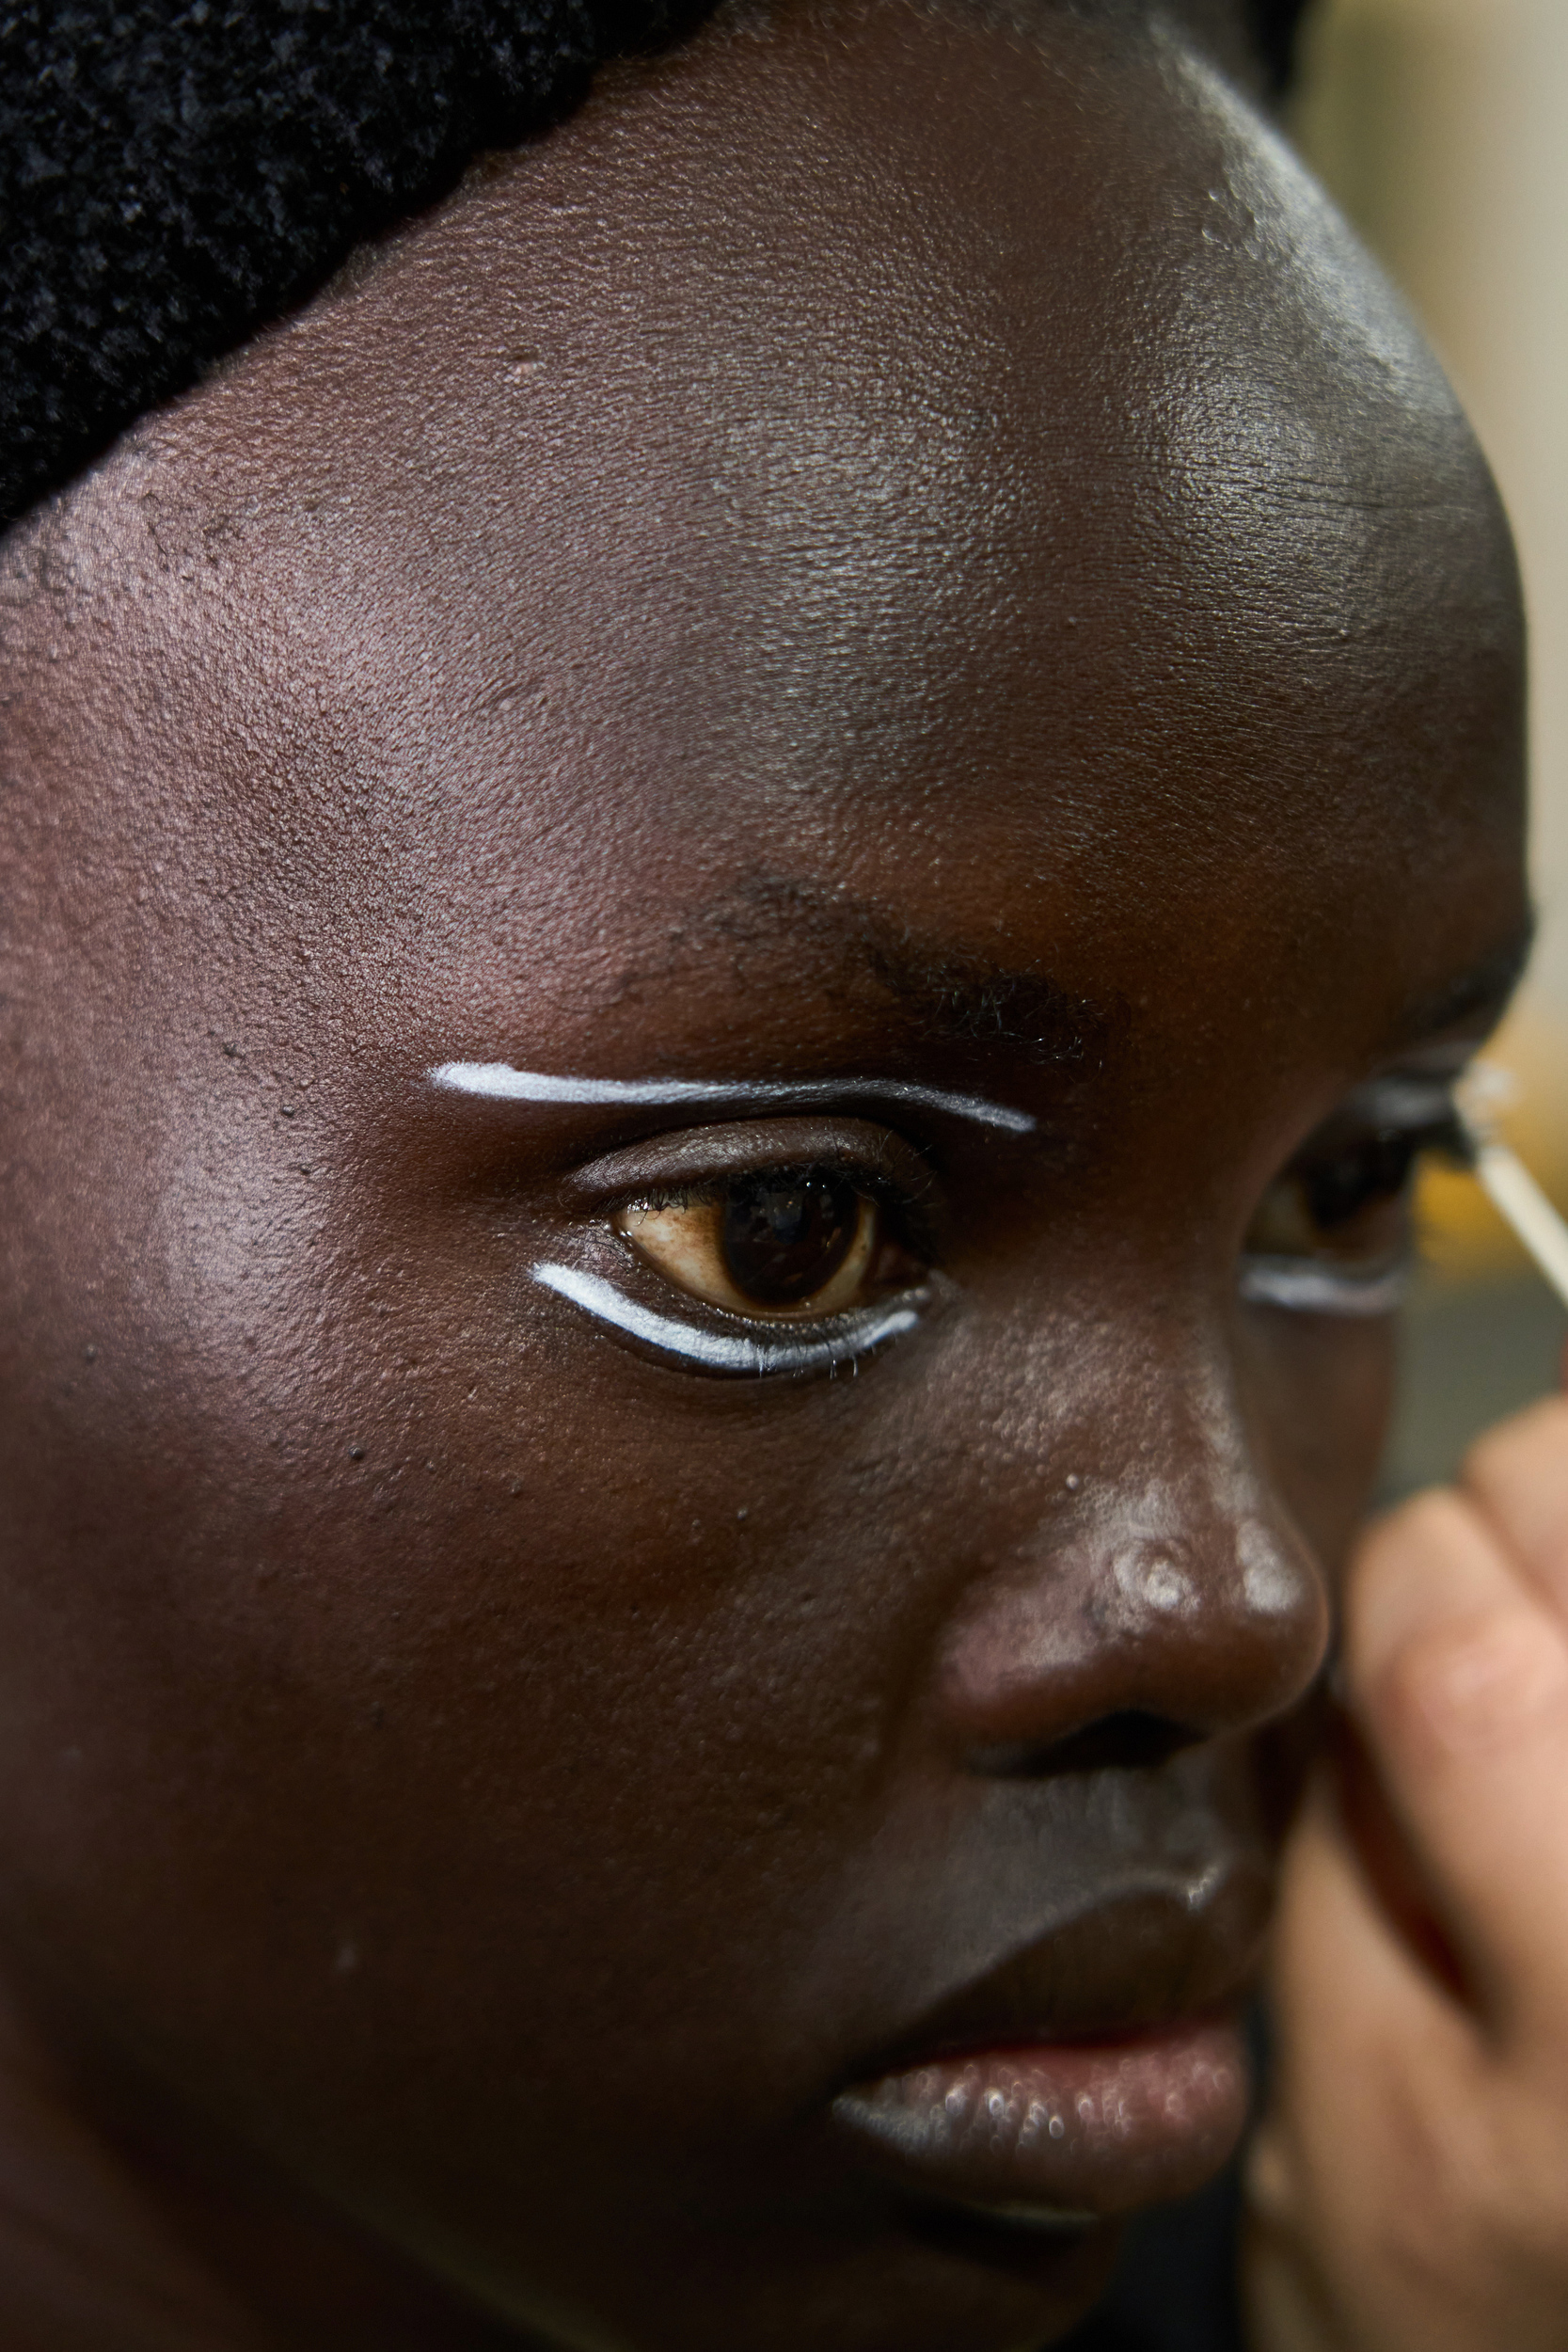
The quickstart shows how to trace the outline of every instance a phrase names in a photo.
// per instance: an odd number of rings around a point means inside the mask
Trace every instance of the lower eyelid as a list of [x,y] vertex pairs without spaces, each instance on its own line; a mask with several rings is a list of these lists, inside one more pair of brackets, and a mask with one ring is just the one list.
[[[916,1327],[927,1300],[918,1292],[841,1319],[834,1332],[809,1339],[798,1333],[769,1332],[766,1338],[735,1332],[715,1332],[647,1308],[601,1277],[559,1263],[540,1261],[530,1268],[532,1279],[570,1300],[592,1317],[665,1352],[712,1370],[752,1375],[817,1369],[847,1361]],[[1238,1287],[1243,1301],[1292,1311],[1368,1320],[1390,1314],[1402,1303],[1411,1269],[1402,1264],[1374,1277],[1351,1277],[1299,1259],[1255,1257],[1243,1262]]]
[[1303,1259],[1257,1256],[1243,1260],[1238,1284],[1243,1299],[1289,1311],[1370,1319],[1394,1312],[1402,1302],[1409,1280],[1409,1267],[1402,1264],[1371,1277],[1350,1276]]
[[814,1339],[770,1334],[766,1340],[740,1333],[714,1332],[642,1306],[603,1278],[559,1263],[538,1262],[531,1269],[532,1279],[566,1297],[598,1320],[662,1350],[714,1370],[755,1374],[811,1370],[845,1361],[914,1327],[924,1303],[915,1294],[844,1318],[837,1332]]

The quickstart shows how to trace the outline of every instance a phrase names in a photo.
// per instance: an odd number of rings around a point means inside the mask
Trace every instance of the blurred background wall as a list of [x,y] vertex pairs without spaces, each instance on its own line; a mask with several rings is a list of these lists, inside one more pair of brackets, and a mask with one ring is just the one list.
[[[1291,128],[1300,147],[1416,308],[1470,412],[1500,483],[1519,543],[1531,624],[1535,883],[1543,926],[1532,974],[1492,1055],[1519,1079],[1516,1106],[1502,1121],[1560,1208],[1568,1206],[1568,0],[1322,0],[1307,30]],[[1554,1381],[1568,1323],[1477,1188],[1465,1177],[1434,1171],[1424,1180],[1419,1204],[1427,1262],[1405,1321],[1401,1407],[1386,1473],[1390,1495],[1450,1471],[1470,1434]]]

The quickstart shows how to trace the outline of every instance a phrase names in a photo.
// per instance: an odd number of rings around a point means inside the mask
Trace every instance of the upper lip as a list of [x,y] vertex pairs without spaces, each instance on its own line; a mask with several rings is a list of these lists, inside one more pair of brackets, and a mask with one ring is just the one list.
[[934,2002],[852,2070],[861,2081],[940,2056],[983,2049],[1121,2040],[1236,2007],[1257,1973],[1272,1899],[1272,1875],[1255,1851],[1243,1850],[1198,1873],[1131,1872],[1099,1900]]

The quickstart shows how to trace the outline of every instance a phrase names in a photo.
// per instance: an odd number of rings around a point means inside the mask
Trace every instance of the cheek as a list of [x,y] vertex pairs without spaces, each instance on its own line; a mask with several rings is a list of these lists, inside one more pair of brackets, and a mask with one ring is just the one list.
[[1340,1576],[1352,1541],[1372,1498],[1393,1402],[1397,1325],[1392,1317],[1359,1318],[1304,1315],[1261,1309],[1247,1312],[1242,1345],[1256,1444],[1291,1512],[1332,1578]]
[[[430,1244],[370,1215],[359,1242],[277,1225],[252,1284],[217,1243],[177,1294],[119,1287],[116,1343],[103,1341],[105,1267],[95,1268],[93,1323],[61,1293],[58,1360],[83,1366],[64,1422],[24,1399],[33,1462],[12,1495],[27,1520],[8,1583],[7,1712],[7,1858],[11,1883],[27,1886],[41,1936],[117,1979],[102,1992],[214,2081],[248,2064],[223,2045],[243,2015],[257,2065],[293,2078],[301,2113],[357,2061],[337,2040],[345,2002],[406,2049],[408,2080],[467,2079],[465,2132],[481,2132],[481,2078],[529,2075],[569,2114],[573,2087],[529,2021],[578,2014],[648,2089],[652,2131],[669,2083],[649,2080],[648,2048],[686,2051],[697,2077],[734,2079],[732,2042],[752,2049],[747,2076],[765,2104],[778,2019],[833,1867],[864,1834],[899,1678],[920,1641],[898,1496],[908,1439],[870,1406],[870,1381],[769,1389],[659,1375],[518,1279],[510,1249],[496,1244],[479,1277],[433,1264]],[[722,2019],[675,1994],[698,1948],[730,1987]],[[442,2050],[437,2026],[459,1990],[471,2027],[462,2051]]]

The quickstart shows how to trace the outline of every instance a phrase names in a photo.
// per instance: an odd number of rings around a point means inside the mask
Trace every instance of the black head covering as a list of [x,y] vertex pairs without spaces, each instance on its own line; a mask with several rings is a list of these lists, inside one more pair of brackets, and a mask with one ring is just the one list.
[[[446,191],[478,151],[516,144],[571,111],[585,96],[594,69],[610,56],[657,48],[696,28],[716,0],[64,0],[8,8],[0,1],[0,529],[89,462],[138,414],[190,385],[205,365],[317,288],[359,243]],[[1270,76],[1282,86],[1301,0],[1248,0]]]

